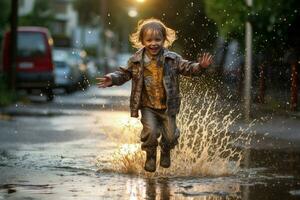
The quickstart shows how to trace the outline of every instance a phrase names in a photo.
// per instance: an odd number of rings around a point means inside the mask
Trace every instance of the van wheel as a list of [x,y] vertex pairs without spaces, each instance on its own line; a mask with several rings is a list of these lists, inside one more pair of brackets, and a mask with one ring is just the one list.
[[46,98],[46,99],[48,102],[53,101],[54,97],[54,94],[52,89],[47,89],[45,90]]

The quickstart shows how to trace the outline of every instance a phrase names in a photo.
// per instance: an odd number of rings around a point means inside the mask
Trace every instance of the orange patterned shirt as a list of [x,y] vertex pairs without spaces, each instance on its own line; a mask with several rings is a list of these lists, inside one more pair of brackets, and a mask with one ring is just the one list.
[[142,106],[150,107],[156,109],[165,109],[167,108],[166,103],[166,95],[163,83],[163,66],[158,65],[158,61],[156,59],[152,59],[150,60],[145,54],[144,65],[144,83],[142,93]]

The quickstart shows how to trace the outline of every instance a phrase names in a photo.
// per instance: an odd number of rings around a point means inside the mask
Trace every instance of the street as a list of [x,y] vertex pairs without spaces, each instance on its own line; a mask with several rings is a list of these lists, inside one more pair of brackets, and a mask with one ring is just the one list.
[[[138,120],[129,117],[129,105],[130,83],[120,87],[115,87],[104,90],[93,86],[83,91],[78,91],[70,95],[60,94],[56,95],[54,102],[46,102],[43,96],[30,96],[31,101],[26,104],[22,103],[3,109],[0,118],[0,199],[148,199],[243,199],[247,200],[270,199],[300,199],[300,176],[299,169],[300,163],[299,140],[293,137],[294,143],[278,138],[267,137],[270,133],[257,134],[251,138],[251,145],[247,148],[242,145],[237,147],[241,153],[241,163],[232,161],[228,162],[219,157],[213,162],[209,163],[207,158],[199,157],[199,165],[193,166],[186,157],[193,154],[185,154],[179,150],[173,150],[177,155],[172,157],[173,162],[170,169],[160,170],[154,174],[145,173],[142,169],[144,155],[139,148],[139,133],[141,126]],[[231,130],[238,130],[237,126],[243,126],[238,123]]]

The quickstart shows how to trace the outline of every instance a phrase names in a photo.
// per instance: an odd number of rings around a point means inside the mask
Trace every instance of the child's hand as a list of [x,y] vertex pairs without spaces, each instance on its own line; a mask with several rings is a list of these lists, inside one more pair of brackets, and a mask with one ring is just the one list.
[[105,77],[100,78],[96,78],[97,82],[98,80],[97,84],[99,88],[105,88],[112,85],[112,81],[111,76],[107,75],[103,76]]
[[212,55],[208,53],[204,53],[203,55],[198,58],[198,62],[202,68],[206,68],[210,65],[211,65],[213,60],[212,59]]

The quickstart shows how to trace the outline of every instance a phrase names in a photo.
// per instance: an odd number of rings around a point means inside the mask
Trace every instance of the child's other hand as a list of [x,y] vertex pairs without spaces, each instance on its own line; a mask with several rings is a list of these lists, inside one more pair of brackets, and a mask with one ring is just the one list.
[[100,78],[96,78],[97,82],[97,86],[100,88],[105,88],[112,85],[112,81],[111,76],[107,75],[104,75],[106,76]]
[[205,53],[199,57],[198,60],[199,63],[202,68],[206,68],[210,65],[212,64],[213,58],[212,60],[212,55],[208,53]]

